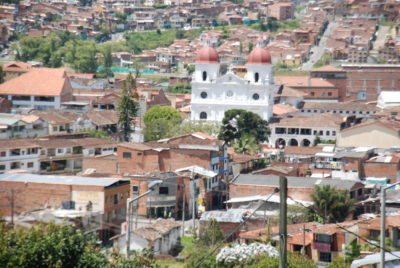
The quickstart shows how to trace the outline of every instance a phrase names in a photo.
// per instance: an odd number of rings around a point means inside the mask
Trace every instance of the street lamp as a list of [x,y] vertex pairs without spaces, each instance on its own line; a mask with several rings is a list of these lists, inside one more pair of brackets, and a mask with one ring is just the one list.
[[153,181],[148,184],[148,190],[144,193],[132,199],[130,198],[127,199],[127,218],[126,223],[127,221],[126,241],[126,256],[129,260],[130,245],[131,235],[131,206],[134,202],[143,197],[149,194],[153,191],[154,191],[157,186],[163,182],[162,180],[155,180],[157,181]]
[[381,189],[381,220],[380,233],[381,237],[380,242],[380,254],[381,259],[380,264],[381,268],[385,268],[385,238],[386,232],[385,228],[386,208],[386,190],[400,184],[400,181],[399,181],[395,183],[387,186],[382,186]]

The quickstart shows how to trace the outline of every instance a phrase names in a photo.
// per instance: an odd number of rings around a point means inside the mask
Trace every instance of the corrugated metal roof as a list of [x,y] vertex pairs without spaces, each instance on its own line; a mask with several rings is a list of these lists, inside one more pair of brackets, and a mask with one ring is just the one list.
[[23,173],[15,174],[6,174],[0,174],[0,181],[26,182],[31,183],[43,183],[54,184],[77,185],[84,185],[101,186],[106,187],[111,185],[119,181],[119,179],[101,178],[82,177],[74,176],[67,176],[45,175],[39,175]]
[[[312,188],[316,185],[322,186],[327,185],[333,186],[339,189],[345,189],[350,190],[357,182],[347,180],[333,179],[322,179],[306,177],[295,177],[287,176],[288,182],[288,187],[299,188]],[[279,176],[271,175],[242,174],[240,174],[232,184],[254,185],[271,186],[279,187]]]
[[250,210],[246,209],[230,209],[232,210],[224,211],[207,211],[203,213],[200,219],[202,221],[207,221],[213,219],[214,219],[218,222],[232,222],[239,223],[243,221],[243,216]]

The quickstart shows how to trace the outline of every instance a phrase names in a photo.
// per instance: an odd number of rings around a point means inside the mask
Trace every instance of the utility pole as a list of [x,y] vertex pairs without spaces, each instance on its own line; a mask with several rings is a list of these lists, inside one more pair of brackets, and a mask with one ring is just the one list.
[[286,268],[287,266],[287,178],[283,176],[280,176],[280,218],[279,222],[280,242],[280,268]]
[[383,268],[385,267],[385,245],[386,227],[385,229],[386,221],[386,190],[394,187],[395,186],[400,184],[400,181],[396,182],[396,183],[386,186],[383,185],[381,188],[381,210],[380,233],[380,267]]
[[14,226],[14,189],[12,189],[11,192],[11,224],[13,228]]
[[381,223],[380,233],[381,237],[380,242],[380,258],[381,256],[380,264],[381,266],[379,267],[384,268],[385,266],[385,240],[386,230],[385,226],[386,210],[386,188],[387,187],[383,186],[381,188],[381,220],[380,225]]
[[185,185],[183,182],[182,186],[183,184],[183,204],[182,208],[183,206],[182,215],[182,236],[184,236],[185,232],[185,226],[184,228],[185,218],[185,196],[186,194]]

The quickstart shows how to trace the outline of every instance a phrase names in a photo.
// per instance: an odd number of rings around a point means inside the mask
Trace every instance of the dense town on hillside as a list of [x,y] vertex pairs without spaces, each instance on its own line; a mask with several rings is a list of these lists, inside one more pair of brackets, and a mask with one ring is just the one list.
[[210,1],[196,0],[74,0],[62,1],[4,0],[0,9],[0,267],[170,267],[205,268],[274,267],[312,268],[400,267],[400,80],[400,0],[282,0],[270,1],[254,0]]

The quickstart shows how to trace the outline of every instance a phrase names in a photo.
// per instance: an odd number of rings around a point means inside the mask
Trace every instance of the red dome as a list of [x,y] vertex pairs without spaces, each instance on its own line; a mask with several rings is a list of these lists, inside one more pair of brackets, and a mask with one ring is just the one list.
[[249,55],[248,58],[247,64],[271,64],[271,56],[268,50],[265,49],[260,47],[255,47]]
[[209,46],[203,46],[199,51],[196,57],[196,63],[219,63],[219,57],[217,51],[213,48]]

